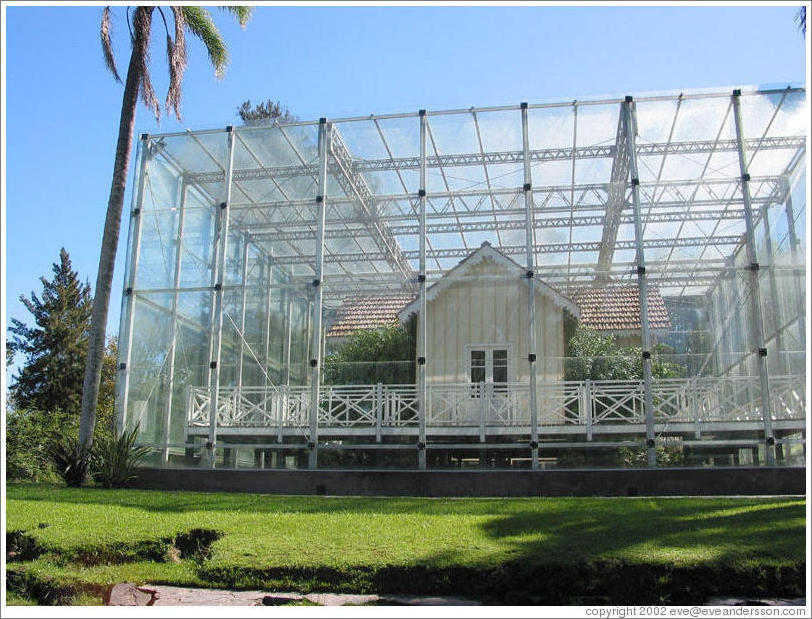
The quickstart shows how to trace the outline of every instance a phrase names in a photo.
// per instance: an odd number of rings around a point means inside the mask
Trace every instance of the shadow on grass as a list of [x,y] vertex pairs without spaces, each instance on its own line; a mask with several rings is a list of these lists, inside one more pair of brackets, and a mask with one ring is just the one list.
[[739,509],[721,506],[711,503],[694,503],[684,506],[658,500],[660,509],[641,510],[621,509],[619,504],[575,516],[570,513],[563,520],[560,512],[525,510],[497,517],[483,524],[482,529],[490,537],[499,540],[531,563],[542,563],[567,557],[571,560],[600,557],[625,557],[643,562],[652,560],[651,550],[666,551],[671,560],[680,562],[683,555],[701,548],[700,561],[728,561],[735,557],[744,558],[751,552],[757,553],[760,561],[784,562],[803,556],[805,507],[803,502],[753,504]]

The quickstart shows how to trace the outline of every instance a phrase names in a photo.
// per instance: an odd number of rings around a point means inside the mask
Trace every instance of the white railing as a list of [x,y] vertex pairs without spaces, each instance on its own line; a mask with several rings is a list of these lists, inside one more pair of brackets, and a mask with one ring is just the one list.
[[[758,377],[698,377],[685,379],[655,379],[652,385],[655,423],[687,423],[760,421],[762,405]],[[643,381],[561,381],[553,383],[538,383],[537,390],[539,424],[543,426],[578,425],[590,427],[611,424],[645,424]],[[530,422],[530,396],[528,383],[489,384],[445,383],[427,385],[427,427],[500,427],[527,426]],[[318,422],[321,427],[417,427],[419,414],[416,385],[379,385],[325,385],[320,388]],[[309,387],[221,387],[217,410],[217,426],[224,427],[305,428],[309,426],[311,399]],[[806,418],[804,376],[778,376],[769,378],[773,420]],[[209,425],[210,390],[204,386],[189,389],[187,422],[190,426],[205,427]]]

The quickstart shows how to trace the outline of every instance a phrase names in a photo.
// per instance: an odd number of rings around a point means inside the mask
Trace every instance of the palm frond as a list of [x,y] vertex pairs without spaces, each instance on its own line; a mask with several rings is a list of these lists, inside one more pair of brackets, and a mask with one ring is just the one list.
[[100,36],[105,62],[107,68],[120,84],[122,81],[118,73],[113,52],[111,39],[112,25],[110,17],[110,7],[106,6],[103,10],[102,15],[100,31]]
[[208,10],[194,6],[182,6],[181,9],[186,26],[193,35],[200,39],[204,45],[217,76],[221,78],[228,62],[228,51],[222,38],[214,23]]
[[153,110],[156,120],[160,118],[160,105],[157,99],[151,80],[149,72],[149,44],[152,14],[154,7],[144,6],[138,6],[136,10],[134,19],[135,31],[134,53],[137,54],[138,68],[138,73],[140,77],[140,91],[142,100],[145,106]]
[[220,9],[230,13],[235,17],[242,28],[245,28],[252,15],[253,8],[248,6],[221,6]]
[[187,59],[185,35],[185,21],[181,7],[172,6],[175,24],[174,33],[174,41],[167,33],[167,53],[170,81],[165,104],[167,113],[173,109],[177,118],[181,121],[180,103],[181,105],[183,75],[187,66]]

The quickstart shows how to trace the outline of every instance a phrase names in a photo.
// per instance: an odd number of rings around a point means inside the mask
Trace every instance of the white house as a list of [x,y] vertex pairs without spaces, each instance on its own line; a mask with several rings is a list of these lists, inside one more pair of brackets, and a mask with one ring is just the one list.
[[[495,249],[487,242],[427,288],[426,328],[427,332],[427,380],[428,384],[481,383],[499,385],[504,383],[527,382],[529,375],[529,324],[528,281],[525,268]],[[581,311],[571,300],[536,277],[535,294],[537,375],[539,381],[556,381],[562,378],[565,353],[564,328],[564,311],[577,318]],[[398,313],[402,323],[419,310],[416,299]]]

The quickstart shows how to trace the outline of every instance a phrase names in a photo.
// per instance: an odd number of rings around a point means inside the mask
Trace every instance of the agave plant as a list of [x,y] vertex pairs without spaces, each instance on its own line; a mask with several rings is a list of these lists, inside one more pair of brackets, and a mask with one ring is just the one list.
[[149,447],[135,445],[136,438],[138,433],[138,425],[131,430],[123,432],[120,437],[108,436],[98,438],[94,444],[90,456],[90,468],[93,480],[105,487],[110,488],[124,487],[137,477],[136,470],[142,460],[150,451]]
[[47,446],[46,451],[48,456],[54,465],[57,473],[65,482],[68,486],[75,487],[81,486],[87,475],[89,464],[89,455],[87,450],[81,445],[77,439],[68,435],[58,436]]

